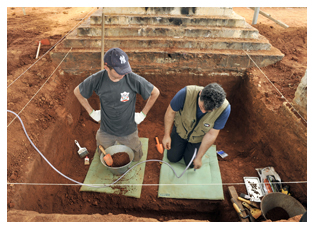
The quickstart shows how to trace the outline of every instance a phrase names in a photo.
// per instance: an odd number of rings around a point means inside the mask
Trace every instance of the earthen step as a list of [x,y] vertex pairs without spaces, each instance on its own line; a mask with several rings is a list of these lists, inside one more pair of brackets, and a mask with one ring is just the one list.
[[[163,49],[168,48],[174,48],[211,49],[224,49],[247,50],[268,50],[271,46],[269,42],[264,36],[258,35],[258,39],[248,39],[226,38],[168,38],[167,40],[163,37],[104,37],[104,43],[105,49],[113,47],[145,48],[159,48]],[[76,36],[76,31],[71,32],[67,37],[60,46],[66,48],[101,48],[101,37],[88,37]]]
[[[236,50],[206,50],[206,51],[198,49],[167,49],[163,50],[159,49],[132,49],[125,47],[119,47],[128,53],[130,64],[138,69],[159,69],[165,71],[177,69],[182,70],[186,69],[208,71],[230,70],[233,71],[243,71],[248,68],[256,66],[249,58],[244,51]],[[100,49],[72,49],[63,64],[63,70],[73,72],[96,71],[100,70],[101,62],[101,54]],[[269,50],[251,51],[247,51],[252,59],[254,60],[259,67],[267,66],[281,60],[285,56],[277,49],[273,47]],[[60,48],[57,46],[54,50],[50,52],[51,57],[54,63],[58,64],[69,50]]]
[[[104,16],[104,24],[107,25],[111,24],[112,25],[116,24],[117,25],[162,25],[185,26],[203,26],[226,27],[245,27],[245,19],[234,12],[229,16],[223,16],[195,15],[191,16],[181,15],[137,15],[133,14],[117,15],[112,15],[112,14]],[[94,13],[91,17],[90,15],[91,25],[101,25],[101,17],[102,13],[100,9]]]
[[[106,14],[135,14],[148,15],[152,14],[167,15],[218,15],[227,16],[231,15],[233,11],[233,7],[103,7],[103,12]],[[102,8],[99,9],[102,10]]]
[[[168,37],[192,37],[215,38],[219,37],[232,38],[242,38],[257,39],[259,33],[257,29],[253,27],[246,23],[244,27],[219,27],[191,26],[187,27],[177,26],[172,26],[152,25],[148,26],[134,25],[105,25],[104,30],[104,35],[107,37],[111,36],[134,37],[144,36],[149,37],[155,37],[159,36]],[[101,36],[101,25],[91,25],[89,19],[87,21],[81,24],[77,29],[77,36]]]

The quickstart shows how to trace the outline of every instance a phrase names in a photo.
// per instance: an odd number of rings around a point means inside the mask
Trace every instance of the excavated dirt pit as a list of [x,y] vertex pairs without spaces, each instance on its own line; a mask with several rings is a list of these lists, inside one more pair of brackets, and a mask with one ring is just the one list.
[[[205,85],[210,81],[219,83],[225,88],[232,107],[232,112],[224,130],[221,131],[216,143],[218,149],[222,149],[230,155],[223,159],[218,158],[223,183],[243,183],[243,176],[257,176],[255,168],[273,166],[283,181],[299,181],[304,178],[305,154],[297,153],[298,149],[306,149],[298,136],[287,137],[287,133],[292,133],[291,126],[283,126],[289,121],[267,109],[256,94],[255,90],[249,77],[213,77],[209,79],[202,77],[194,77],[182,75],[179,82],[177,76],[168,77],[162,76],[144,76],[161,90],[161,95],[143,123],[139,127],[139,136],[149,138],[148,159],[162,159],[155,147],[154,136],[163,137],[163,118],[168,104],[177,91],[186,85],[192,84]],[[79,192],[79,186],[55,185],[32,185],[26,186],[16,185],[10,189],[19,189],[18,195],[14,200],[15,208],[25,210],[32,210],[41,213],[90,214],[94,213],[105,214],[110,213],[117,214],[126,213],[134,216],[155,218],[159,220],[188,219],[219,221],[237,221],[237,216],[232,207],[226,184],[224,188],[225,201],[170,199],[157,198],[158,185],[143,186],[140,199],[132,198],[121,195],[89,192]],[[50,103],[43,103],[44,113],[47,117],[51,117],[50,122],[35,121],[35,125],[41,126],[45,123],[43,134],[38,140],[39,148],[45,156],[56,168],[69,177],[78,181],[84,181],[88,168],[77,154],[78,149],[74,142],[75,139],[90,152],[91,159],[96,149],[95,135],[99,125],[93,122],[75,97],[72,91],[85,76],[73,77],[64,75],[68,90],[65,89],[64,104],[57,109],[50,107]],[[32,165],[22,181],[36,183],[66,184],[70,182],[58,174],[35,152],[32,159]],[[147,162],[145,170],[144,184],[159,184],[160,165],[158,162]],[[291,186],[293,195],[306,207],[306,184],[295,184]],[[97,96],[93,95],[90,101],[92,107],[97,108],[99,104]],[[144,105],[142,98],[138,98],[135,110],[139,111]],[[246,193],[245,185],[236,185],[238,193]],[[14,126],[20,136],[22,131],[16,120]],[[25,137],[22,137],[28,151],[34,152],[27,142]],[[50,95],[55,99],[60,96]],[[299,162],[302,164],[294,164],[290,162]],[[24,121],[28,132],[27,121]]]
[[[147,162],[143,184],[148,186],[143,186],[140,199],[127,197],[123,195],[87,192],[79,192],[79,186],[64,185],[72,183],[55,172],[37,153],[26,138],[20,123],[17,119],[7,128],[7,198],[8,210],[22,210],[48,214],[54,213],[65,214],[129,214],[136,217],[149,217],[162,221],[186,219],[217,221],[240,221],[230,201],[228,186],[234,185],[238,193],[247,193],[243,184],[236,185],[232,183],[243,183],[243,176],[257,176],[256,168],[273,166],[284,182],[307,181],[307,132],[306,125],[288,110],[288,106],[282,106],[284,101],[257,69],[251,69],[243,77],[219,75],[207,77],[178,70],[178,74],[170,76],[164,75],[147,75],[143,72],[137,72],[160,89],[161,94],[145,120],[139,126],[139,136],[149,138],[148,159],[162,159],[161,154],[156,150],[154,137],[163,138],[163,118],[168,104],[177,91],[189,84],[205,85],[211,82],[217,82],[222,85],[232,106],[232,111],[226,126],[220,133],[216,143],[217,149],[222,149],[230,155],[225,159],[218,158],[223,184],[225,200],[221,201],[157,198],[160,167],[159,162]],[[36,146],[57,169],[74,180],[83,182],[89,166],[84,166],[84,160],[78,156],[74,139],[89,150],[91,162],[96,148],[95,136],[99,125],[92,120],[73,94],[73,90],[86,76],[71,76],[58,70],[20,115],[27,131]],[[262,69],[290,102],[293,100],[295,91],[306,70],[306,26],[284,29],[274,26],[259,24],[254,26],[286,55],[282,61]],[[34,41],[42,39],[44,34],[32,32],[37,31],[44,14],[47,19],[55,15],[37,13],[37,9],[24,18],[22,14],[11,7],[8,12],[8,86],[33,63],[36,52]],[[48,55],[40,61],[11,86],[7,90],[7,108],[18,113],[32,97],[55,69]],[[291,183],[291,194],[307,209],[307,185],[303,183]],[[53,44],[64,35],[58,32],[45,34]],[[94,109],[99,107],[98,97],[94,94],[89,100]],[[57,23],[45,22],[42,28],[61,28]],[[141,98],[137,98],[136,110],[140,111],[145,102]],[[15,30],[23,22],[34,26],[27,29]],[[68,16],[67,11],[77,13],[76,19],[81,11],[65,8],[64,17]],[[43,185],[27,185],[10,183],[46,183]],[[8,126],[14,117],[9,112],[7,116]],[[70,27],[65,19],[64,30],[68,31]],[[44,46],[41,55],[49,49]]]

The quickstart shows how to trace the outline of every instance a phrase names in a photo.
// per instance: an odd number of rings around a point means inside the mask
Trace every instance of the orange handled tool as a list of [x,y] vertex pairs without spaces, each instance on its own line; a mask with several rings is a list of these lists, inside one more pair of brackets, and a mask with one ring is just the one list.
[[243,213],[241,212],[246,210],[243,209],[242,211],[240,208],[234,199],[235,198],[231,198],[231,203],[232,201],[233,206],[237,213],[240,217],[240,218],[245,219],[249,217],[249,215],[248,215],[244,217]]
[[157,135],[155,138],[157,145],[156,143],[156,147],[159,153],[160,152],[162,155],[164,150],[163,148],[163,145],[160,143],[159,142]]
[[110,168],[113,164],[113,160],[111,155],[106,153],[102,145],[99,145],[99,149],[101,150],[104,155],[103,159],[104,159],[105,162]]

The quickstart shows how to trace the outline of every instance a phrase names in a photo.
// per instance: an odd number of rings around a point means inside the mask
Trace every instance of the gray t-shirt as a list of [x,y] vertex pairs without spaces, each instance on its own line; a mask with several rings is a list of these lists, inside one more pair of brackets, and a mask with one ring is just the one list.
[[137,93],[141,95],[144,100],[148,99],[153,89],[153,85],[144,78],[132,72],[124,76],[120,81],[116,82],[111,81],[106,70],[102,70],[85,79],[79,86],[80,92],[83,97],[87,99],[92,95],[93,91],[99,96],[101,104],[101,124],[100,129],[105,132],[117,136],[125,136],[137,131],[137,125],[134,120],[136,97]]

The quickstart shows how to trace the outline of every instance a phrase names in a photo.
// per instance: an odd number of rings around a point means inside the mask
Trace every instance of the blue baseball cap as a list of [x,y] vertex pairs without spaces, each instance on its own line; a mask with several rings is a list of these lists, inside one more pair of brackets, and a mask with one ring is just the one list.
[[127,55],[124,51],[119,48],[111,48],[105,53],[104,58],[104,62],[108,64],[109,66],[113,67],[116,72],[120,75],[124,75],[128,73],[132,72],[131,66],[130,65],[128,61],[129,59]]

